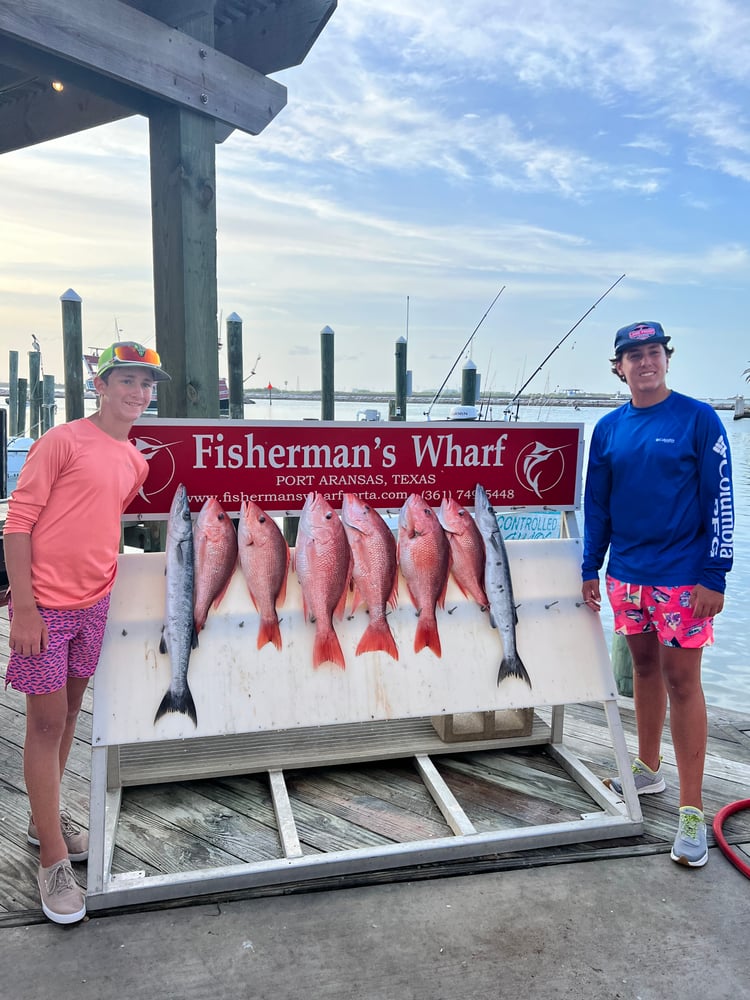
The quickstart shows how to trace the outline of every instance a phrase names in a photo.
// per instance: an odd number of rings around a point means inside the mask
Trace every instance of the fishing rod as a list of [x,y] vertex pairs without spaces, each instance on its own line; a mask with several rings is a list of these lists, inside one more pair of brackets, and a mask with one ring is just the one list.
[[492,301],[484,314],[461,349],[455,361],[442,384],[432,400],[427,410],[423,414],[428,420],[432,409],[445,387],[450,377],[464,352],[471,343],[475,335],[498,299],[507,286],[503,285]]
[[617,285],[626,275],[622,274],[594,303],[578,320],[547,355],[542,362],[516,393],[507,406],[506,411],[509,413],[514,403],[516,403],[525,389],[564,342],[596,307]]

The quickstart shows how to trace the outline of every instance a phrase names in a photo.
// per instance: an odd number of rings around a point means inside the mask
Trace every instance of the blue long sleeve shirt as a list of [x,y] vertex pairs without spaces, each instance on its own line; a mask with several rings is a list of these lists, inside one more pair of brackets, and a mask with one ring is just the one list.
[[651,407],[636,408],[630,402],[604,416],[595,426],[590,447],[584,498],[584,550],[581,576],[584,580],[597,578],[609,547],[608,573],[622,582],[655,586],[701,585],[723,594],[733,559],[734,514],[730,450],[723,425],[713,409],[704,403],[673,391],[665,400]]

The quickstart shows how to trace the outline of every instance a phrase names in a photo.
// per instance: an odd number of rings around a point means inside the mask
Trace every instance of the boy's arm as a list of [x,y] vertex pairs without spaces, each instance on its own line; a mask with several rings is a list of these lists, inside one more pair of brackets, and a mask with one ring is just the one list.
[[39,612],[33,595],[31,575],[31,535],[26,533],[18,532],[5,535],[3,540],[6,566],[10,586],[13,614],[10,630],[10,649],[21,655],[35,655],[47,648],[47,628]]

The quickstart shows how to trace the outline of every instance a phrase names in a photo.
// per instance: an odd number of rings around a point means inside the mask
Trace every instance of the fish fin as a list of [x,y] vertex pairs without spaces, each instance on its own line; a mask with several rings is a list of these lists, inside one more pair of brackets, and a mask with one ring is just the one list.
[[201,610],[194,618],[194,624],[195,632],[198,633],[204,629],[207,618],[207,613]]
[[166,643],[164,634],[164,630],[162,629],[159,645],[159,652],[162,654],[167,654],[168,651]]
[[228,575],[226,580],[220,592],[216,596],[212,604],[213,609],[217,609],[225,596],[231,582],[234,572],[235,566],[233,566],[231,571]]
[[398,571],[394,575],[393,585],[386,604],[394,610],[398,607],[399,585]]
[[272,643],[278,650],[282,650],[282,639],[280,631],[278,619],[276,618],[272,620],[261,620],[258,633],[257,642],[257,648],[260,649],[267,644]]
[[532,686],[531,681],[524,665],[518,655],[511,657],[504,657],[499,668],[498,679],[498,685],[507,677],[516,677],[526,682],[531,689]]
[[288,577],[291,557],[289,548],[287,544],[286,549],[286,565],[279,592],[276,599],[276,606],[283,606],[286,598]]
[[382,619],[368,625],[357,646],[355,655],[359,656],[364,653],[381,651],[387,653],[395,660],[399,659],[398,649],[390,628],[386,620]]
[[414,642],[414,650],[416,654],[425,648],[429,648],[438,658],[442,656],[441,644],[436,619],[427,619],[424,615],[420,614],[418,620]]
[[349,593],[349,582],[348,577],[345,586],[343,587],[341,595],[334,610],[334,616],[338,619],[342,619],[345,613],[346,605]]
[[437,606],[441,609],[445,607],[445,603],[447,591],[448,583],[448,574],[446,573],[445,581],[437,599]]
[[345,669],[346,665],[342,649],[335,631],[331,628],[329,632],[325,634],[316,634],[314,642],[313,653],[313,665],[316,669],[324,663],[330,663]]
[[174,692],[171,687],[166,692],[157,710],[154,720],[154,724],[163,716],[168,713],[180,713],[188,715],[197,727],[197,715],[193,698],[187,683],[183,692],[179,695]]

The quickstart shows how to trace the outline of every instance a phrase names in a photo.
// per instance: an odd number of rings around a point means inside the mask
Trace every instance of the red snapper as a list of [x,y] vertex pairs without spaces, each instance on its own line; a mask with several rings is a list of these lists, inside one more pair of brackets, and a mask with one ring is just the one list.
[[196,632],[200,632],[204,626],[211,606],[217,608],[225,594],[236,566],[238,548],[236,531],[232,521],[216,498],[209,498],[204,504],[195,523],[193,531],[195,571],[194,588],[194,615]]
[[285,598],[290,555],[288,545],[277,523],[253,501],[246,501],[242,505],[238,531],[239,559],[247,587],[254,605],[260,616],[257,644],[259,650],[270,641],[279,651],[282,647],[277,607],[283,604]]
[[435,513],[420,495],[412,494],[401,509],[399,516],[398,556],[401,569],[418,616],[418,621],[414,642],[415,653],[427,646],[436,656],[441,657],[441,646],[436,617],[436,606],[444,607],[450,559],[450,548],[443,529]]
[[326,662],[345,668],[345,659],[333,623],[333,616],[343,617],[349,583],[351,576],[351,553],[343,526],[336,512],[321,494],[311,492],[307,498],[300,517],[295,555],[295,567],[302,593],[305,619],[315,624],[315,634],[313,652],[313,666],[317,667]]
[[[357,646],[356,655],[368,652],[383,651],[398,660],[398,650],[386,616],[388,603],[395,609],[397,602],[398,580],[397,547],[394,535],[379,513],[356,495],[350,493],[344,495],[341,518],[353,557],[352,577],[357,593],[366,606],[369,614],[369,623]],[[358,602],[355,598],[355,608]]]

